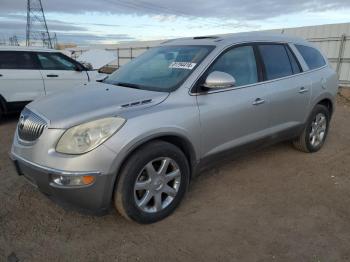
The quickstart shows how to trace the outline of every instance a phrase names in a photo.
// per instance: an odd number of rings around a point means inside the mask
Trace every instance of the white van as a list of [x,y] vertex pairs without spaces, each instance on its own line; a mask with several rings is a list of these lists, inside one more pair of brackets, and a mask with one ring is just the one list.
[[0,47],[0,117],[6,113],[20,110],[27,103],[34,100],[38,97],[62,91],[86,84],[90,81],[95,81],[98,77],[97,71],[89,71],[85,66],[56,50],[32,47],[11,47]]

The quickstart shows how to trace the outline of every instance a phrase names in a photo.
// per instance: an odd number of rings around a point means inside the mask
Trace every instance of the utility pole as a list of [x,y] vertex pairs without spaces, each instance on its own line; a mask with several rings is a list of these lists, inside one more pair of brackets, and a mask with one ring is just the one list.
[[41,45],[48,48],[53,48],[50,34],[48,29],[44,12],[41,0],[27,0],[27,16],[26,39],[26,46]]

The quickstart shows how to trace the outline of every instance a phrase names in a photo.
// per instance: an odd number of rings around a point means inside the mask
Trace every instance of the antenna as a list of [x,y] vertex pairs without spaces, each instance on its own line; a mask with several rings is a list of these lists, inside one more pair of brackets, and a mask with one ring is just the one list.
[[41,45],[48,48],[53,48],[51,38],[49,33],[41,0],[27,0],[27,16],[26,39],[26,46],[32,46]]

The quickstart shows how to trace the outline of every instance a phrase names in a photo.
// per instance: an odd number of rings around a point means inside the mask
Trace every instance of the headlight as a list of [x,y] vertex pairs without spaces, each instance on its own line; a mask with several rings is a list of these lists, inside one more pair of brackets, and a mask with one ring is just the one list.
[[71,128],[66,131],[60,139],[56,147],[56,151],[60,153],[69,154],[83,154],[88,152],[94,149],[100,145],[104,142],[122,127],[126,120],[120,117],[110,117],[82,124]]

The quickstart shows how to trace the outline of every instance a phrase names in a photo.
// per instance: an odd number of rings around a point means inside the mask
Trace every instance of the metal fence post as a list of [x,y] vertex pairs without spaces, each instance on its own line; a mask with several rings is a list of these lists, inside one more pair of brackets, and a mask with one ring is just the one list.
[[134,48],[130,47],[130,60],[134,59],[133,58],[133,49]]
[[339,51],[339,55],[338,55],[336,71],[338,75],[339,78],[341,73],[341,68],[344,52],[346,40],[346,36],[344,33],[341,37],[341,41]]
[[118,70],[120,67],[120,55],[119,48],[117,48],[117,62]]

